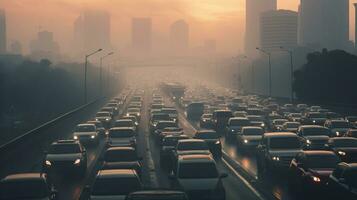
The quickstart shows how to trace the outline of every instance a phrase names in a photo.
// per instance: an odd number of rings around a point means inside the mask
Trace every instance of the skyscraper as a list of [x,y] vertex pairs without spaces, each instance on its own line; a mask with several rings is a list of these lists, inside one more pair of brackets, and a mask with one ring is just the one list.
[[298,30],[298,13],[293,11],[287,10],[277,10],[275,11],[268,11],[261,14],[260,21],[260,47],[265,50],[269,51],[280,50],[280,46],[289,49],[295,48],[297,46]]
[[259,27],[260,29],[260,14],[263,12],[271,10],[276,10],[277,8],[277,0],[246,0],[246,20],[245,41],[245,53],[249,56],[253,56],[257,55],[256,48],[257,47],[259,46],[260,42]]
[[59,55],[59,45],[54,41],[53,37],[53,33],[48,31],[41,31],[39,32],[38,33],[37,38],[30,43],[30,49],[32,57],[39,59],[46,58],[51,60],[55,58],[55,57]]
[[173,23],[170,28],[170,47],[173,54],[177,55],[181,55],[186,54],[189,46],[189,27],[187,23],[183,20],[178,20]]
[[134,52],[142,55],[147,54],[151,52],[152,44],[152,23],[151,18],[133,18],[132,21],[132,47]]
[[2,54],[6,53],[7,42],[6,33],[6,20],[5,11],[0,9],[0,54]]
[[111,49],[110,20],[110,15],[107,11],[93,10],[84,10],[81,14],[74,22],[74,46],[76,47],[76,51],[81,54],[87,53],[95,50],[100,48],[107,49],[105,50]]
[[301,30],[300,31],[301,45],[312,46],[316,48],[341,49],[347,49],[349,45],[349,0],[301,0],[300,15],[300,26]]

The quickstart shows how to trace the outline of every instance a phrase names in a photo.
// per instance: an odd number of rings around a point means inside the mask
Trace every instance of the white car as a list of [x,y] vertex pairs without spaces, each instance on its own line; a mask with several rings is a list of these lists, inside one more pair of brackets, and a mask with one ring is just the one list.
[[246,126],[248,127],[243,127],[240,135],[237,135],[237,142],[240,147],[245,148],[254,148],[260,144],[262,137],[264,133],[264,129],[260,127],[252,126]]
[[74,133],[73,134],[73,139],[85,143],[93,143],[98,144],[99,141],[98,136],[98,132],[95,125],[93,124],[80,124],[78,125],[77,125]]
[[129,127],[114,127],[116,128],[112,128],[109,130],[108,139],[108,145],[112,147],[118,146],[119,147],[131,147],[136,148],[136,139],[135,134],[136,134],[134,129]]

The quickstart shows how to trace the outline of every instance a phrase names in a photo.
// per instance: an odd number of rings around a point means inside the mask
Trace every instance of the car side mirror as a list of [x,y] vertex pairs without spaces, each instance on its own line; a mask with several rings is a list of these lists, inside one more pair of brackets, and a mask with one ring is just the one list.
[[221,179],[229,177],[227,176],[229,175],[225,173],[221,173],[223,174],[220,174],[219,178]]

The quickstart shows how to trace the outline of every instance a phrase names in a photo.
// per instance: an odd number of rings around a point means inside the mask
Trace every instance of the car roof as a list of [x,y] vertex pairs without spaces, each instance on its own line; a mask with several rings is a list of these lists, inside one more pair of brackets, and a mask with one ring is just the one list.
[[135,148],[131,147],[110,147],[105,151],[123,151],[121,150],[125,151],[123,150],[127,151],[132,150],[130,151],[135,151]]
[[307,151],[303,151],[304,155],[309,156],[314,156],[325,155],[329,155],[336,156],[336,155],[333,151],[317,150],[309,150]]
[[170,190],[160,189],[156,189],[158,190],[147,190],[137,191],[130,194],[129,193],[129,197],[131,195],[169,195],[167,194],[172,195],[185,195],[186,193],[182,191]]
[[135,170],[133,169],[108,169],[104,170],[99,170],[97,174],[97,178],[119,178],[132,177],[137,176],[137,174]]
[[79,144],[79,141],[73,140],[59,140],[54,142],[50,145],[66,144]]
[[195,133],[198,134],[212,133],[218,133],[214,130],[210,129],[203,129],[199,130]]
[[284,137],[298,137],[295,133],[287,132],[271,132],[267,133],[264,133],[264,137],[266,138],[268,137],[272,138],[277,137],[275,138]]
[[326,128],[326,127],[318,125],[303,125],[299,127],[302,129],[307,128]]
[[110,130],[119,130],[117,131],[123,130],[127,131],[128,130],[134,131],[134,128],[130,127],[114,127],[109,129]]
[[132,119],[119,119],[114,122],[132,122]]
[[263,128],[256,126],[246,126],[242,127],[242,130],[249,129],[257,129],[262,130]]
[[250,120],[246,117],[232,117],[228,120]]
[[22,181],[27,180],[25,181],[36,180],[45,180],[46,178],[46,174],[40,173],[20,173],[16,174],[12,174],[5,177],[5,178],[0,181],[3,182],[10,182],[14,181],[14,182],[18,181]]
[[215,162],[211,154],[187,154],[185,155],[179,155],[178,160],[181,162],[193,162],[191,161],[198,162]]
[[198,139],[182,139],[184,140],[180,140],[179,143],[190,142],[206,142],[204,140]]
[[345,140],[357,140],[357,138],[351,137],[334,137],[329,139],[332,141]]
[[78,126],[96,126],[93,124],[88,123],[85,123],[81,124],[76,125]]

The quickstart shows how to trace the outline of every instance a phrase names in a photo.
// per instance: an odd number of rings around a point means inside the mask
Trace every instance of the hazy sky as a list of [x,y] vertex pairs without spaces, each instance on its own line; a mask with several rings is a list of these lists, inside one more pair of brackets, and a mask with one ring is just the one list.
[[[211,38],[217,39],[218,50],[222,52],[239,52],[242,48],[243,44],[245,21],[245,0],[0,0],[0,8],[6,9],[8,24],[8,38],[10,41],[15,39],[21,41],[27,51],[29,42],[33,39],[39,29],[53,31],[55,39],[60,43],[61,51],[68,51],[73,33],[73,24],[74,20],[79,14],[82,9],[91,8],[106,10],[111,13],[112,35],[112,44],[122,49],[130,44],[130,22],[131,17],[152,17],[153,21],[154,39],[165,41],[168,36],[168,30],[171,23],[178,19],[185,19],[190,25],[190,30],[191,46],[197,46],[202,44],[203,40]],[[299,0],[278,0],[279,4],[279,8],[297,10]],[[354,9],[351,9],[351,25],[354,24]],[[351,39],[354,32],[354,26],[351,29]],[[351,0],[351,2],[357,2],[357,0]]]

